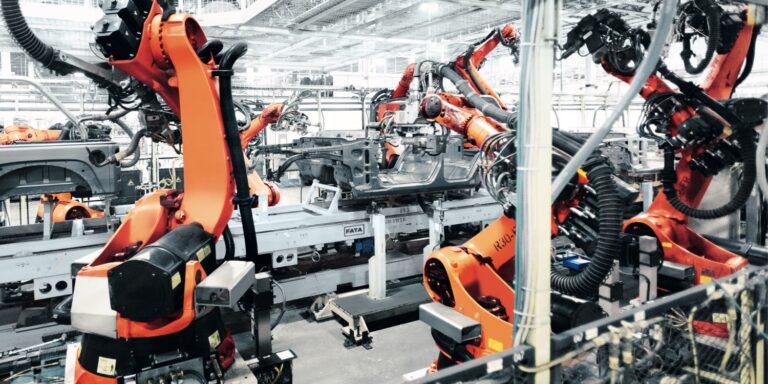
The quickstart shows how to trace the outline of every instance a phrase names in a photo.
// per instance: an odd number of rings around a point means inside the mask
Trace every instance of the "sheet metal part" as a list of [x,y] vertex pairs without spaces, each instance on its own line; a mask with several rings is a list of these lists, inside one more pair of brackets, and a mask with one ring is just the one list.
[[111,142],[47,142],[43,143],[0,146],[0,189],[0,200],[16,196],[37,195],[54,193],[73,192],[76,197],[80,194],[89,195],[97,195],[114,194],[118,192],[121,172],[118,166],[96,167],[95,156],[105,158],[119,150],[118,144]]

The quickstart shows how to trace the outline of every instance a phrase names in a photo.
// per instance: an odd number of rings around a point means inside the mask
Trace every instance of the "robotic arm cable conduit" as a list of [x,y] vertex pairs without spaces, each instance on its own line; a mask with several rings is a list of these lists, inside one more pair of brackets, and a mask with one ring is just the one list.
[[[512,346],[512,315],[509,310],[514,307],[515,295],[508,282],[514,279],[515,235],[514,205],[498,198],[505,208],[505,215],[461,246],[443,248],[433,253],[427,260],[424,270],[425,285],[433,299],[481,322],[484,330],[480,339],[468,344],[456,344],[433,331],[433,335],[441,351],[441,358],[457,362],[484,355]],[[433,121],[466,137],[468,142],[480,147],[482,164],[497,164],[503,168],[493,175],[493,180],[508,173],[514,180],[516,115],[505,110],[479,95],[467,80],[449,65],[433,65],[433,71],[452,82],[464,97],[445,93],[427,94],[421,101],[420,115],[429,121]],[[585,173],[580,176],[575,184],[589,183],[597,192],[599,235],[591,263],[584,272],[568,276],[553,270],[551,280],[553,287],[563,293],[593,298],[599,285],[613,266],[613,256],[619,252],[619,236],[622,214],[616,185],[613,181],[611,169],[605,159],[595,156],[584,165]],[[553,130],[556,164],[564,164],[581,146],[580,141],[561,131]],[[553,234],[558,233],[557,222],[561,217],[557,212],[569,212],[568,200],[574,195],[564,193],[553,208]],[[484,178],[491,176],[491,171],[486,166]]]
[[[763,100],[746,98],[729,100],[737,83],[749,74],[749,56],[754,54],[754,34],[761,21],[755,7],[750,5],[722,5],[720,40],[716,56],[709,60],[709,70],[700,87],[677,76],[656,58],[655,51],[667,35],[662,29],[674,11],[665,2],[660,13],[659,28],[643,56],[642,64],[632,73],[624,73],[613,63],[639,61],[638,52],[624,50],[613,43],[616,36],[645,33],[631,27],[614,12],[603,10],[582,19],[568,35],[563,57],[570,55],[586,45],[594,59],[610,74],[632,85],[626,96],[633,98],[638,92],[646,100],[647,112],[652,112],[653,125],[642,132],[651,132],[665,153],[665,165],[662,175],[663,193],[658,195],[646,213],[624,222],[624,232],[637,235],[653,235],[661,245],[664,260],[692,266],[695,270],[693,285],[728,275],[746,265],[748,260],[718,246],[686,226],[689,217],[709,219],[729,214],[743,206],[755,182],[758,164],[763,165],[764,159],[756,159],[754,127],[762,124],[766,117],[766,104]],[[737,191],[730,201],[715,209],[698,209],[714,175],[738,161],[744,163],[744,175]],[[579,152],[591,150],[610,129],[610,119]],[[561,172],[555,183],[562,182],[566,176]],[[675,91],[666,81],[679,89]],[[644,68],[651,71],[647,77]],[[574,170],[578,164],[569,164]]]
[[[614,255],[620,250],[619,237],[622,215],[621,205],[612,176],[612,172],[605,159],[595,157],[588,160],[584,168],[588,172],[587,179],[598,191],[597,197],[600,208],[600,224],[598,246],[587,269],[576,275],[566,276],[553,268],[551,278],[553,288],[567,294],[585,297],[592,296],[611,268]],[[438,67],[439,73],[454,83],[459,91],[465,96],[468,103],[490,118],[506,125],[511,129],[516,129],[516,115],[499,108],[477,94],[466,81],[448,66],[443,65]],[[553,130],[553,145],[570,156],[574,156],[582,145],[562,131]],[[482,147],[498,133],[487,128],[471,133],[468,127],[477,125],[468,124],[459,133],[478,143],[483,143]],[[427,97],[422,105],[429,105],[431,100]],[[426,116],[434,115],[435,111]]]
[[[575,174],[580,165],[584,163],[611,130],[614,124],[628,107],[632,101],[645,85],[647,78],[653,74],[666,42],[666,37],[672,29],[677,4],[677,0],[664,0],[661,7],[660,17],[655,34],[642,61],[635,70],[635,74],[628,89],[619,101],[608,118],[599,129],[590,136],[588,140],[561,171],[553,182],[552,197],[553,201],[557,198],[568,183],[569,179]],[[577,51],[569,48],[566,43],[565,57]],[[572,30],[569,34],[569,42],[571,39]],[[580,44],[585,43],[579,38]]]

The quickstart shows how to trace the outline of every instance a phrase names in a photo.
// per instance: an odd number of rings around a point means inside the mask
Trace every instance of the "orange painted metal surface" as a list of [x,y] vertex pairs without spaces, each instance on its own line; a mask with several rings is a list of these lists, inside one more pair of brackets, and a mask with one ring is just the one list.
[[409,89],[414,76],[415,69],[417,64],[415,63],[410,63],[406,68],[397,86],[392,93],[391,98],[398,98],[405,97]]
[[112,377],[108,377],[93,373],[84,368],[80,362],[79,356],[80,350],[79,348],[77,353],[78,357],[75,359],[74,374],[74,382],[80,384],[118,384],[117,378]]
[[[225,140],[224,126],[219,103],[218,81],[213,72],[217,67],[212,57],[205,61],[198,58],[197,49],[207,41],[202,29],[190,15],[181,13],[171,14],[166,20],[162,20],[162,10],[155,1],[145,23],[138,52],[133,59],[120,61],[111,60],[111,64],[150,87],[161,96],[173,112],[178,115],[183,125],[185,189],[183,193],[173,190],[158,190],[141,198],[93,262],[81,270],[77,275],[106,278],[108,271],[175,228],[185,224],[198,223],[217,238],[221,235],[233,212],[234,183],[230,156],[243,156],[243,153],[230,154]],[[186,264],[183,307],[177,314],[151,322],[136,322],[116,316],[117,335],[122,338],[149,338],[177,332],[187,327],[196,316],[193,300],[194,287],[206,276],[198,262],[191,261]],[[76,383],[115,383],[113,379],[103,379],[79,368]]]
[[429,96],[422,101],[422,113],[426,109],[426,105],[432,98],[436,97],[440,99],[441,111],[433,120],[439,123],[443,126],[466,137],[468,141],[478,147],[489,137],[507,130],[500,125],[496,121],[485,116],[478,110],[470,106],[464,97],[446,93],[437,93],[439,94]]
[[[665,260],[693,266],[695,270],[695,285],[728,275],[749,264],[747,259],[725,250],[700,236],[687,225],[688,218],[671,206],[664,193],[657,196],[647,212],[624,222],[624,231],[632,234],[651,235],[658,239]],[[746,57],[749,47],[755,20],[752,8],[744,6],[743,10],[746,14],[746,20],[733,46],[730,51],[716,55],[710,65],[709,71],[702,86],[703,91],[711,97],[720,100],[729,98]],[[682,201],[693,207],[699,206],[711,182],[712,178],[690,169],[689,162],[693,156],[702,152],[705,148],[684,148],[679,154],[681,158],[677,165],[677,182],[675,186]],[[657,93],[672,93],[672,89],[661,79],[654,75],[646,83],[641,94],[645,99]],[[669,129],[673,135],[677,133],[677,126],[696,114],[689,106],[674,113]],[[629,83],[631,78],[613,75]]]
[[74,200],[71,193],[58,193],[60,194],[44,195],[40,196],[40,203],[38,206],[36,217],[38,221],[43,221],[44,209],[43,203],[49,200],[53,203],[51,218],[52,222],[62,222],[68,220],[91,218],[100,218],[104,217],[104,212],[93,209],[78,201]]
[[6,145],[18,142],[31,142],[54,141],[58,139],[61,133],[61,130],[44,130],[36,129],[32,127],[24,125],[15,125],[6,127],[0,131],[0,145]]
[[248,128],[244,130],[240,133],[241,146],[244,150],[250,141],[264,130],[268,126],[276,122],[279,118],[284,107],[283,103],[274,103],[269,105],[261,111],[261,114],[252,121]]
[[[241,148],[245,149],[250,141],[270,125],[276,123],[282,113],[284,106],[282,103],[274,103],[267,106],[256,119],[253,120],[248,128],[240,133]],[[266,195],[268,200],[268,206],[273,206],[279,203],[280,199],[280,192],[278,187],[273,183],[263,181],[255,171],[248,174],[249,189],[252,196],[261,196]],[[246,156],[246,166],[250,167],[250,161]]]
[[[455,61],[454,70],[467,80],[477,93],[484,93],[495,99],[498,104],[501,108],[505,107],[499,96],[495,92],[482,77],[479,73],[478,68],[488,55],[500,44],[502,40],[509,41],[519,38],[519,34],[515,27],[511,24],[506,24],[500,29],[501,36],[497,33],[493,34],[490,38],[484,41],[475,48],[471,56],[469,57],[468,64],[465,69],[465,54],[458,56]],[[473,76],[477,81],[477,87],[472,80]]]

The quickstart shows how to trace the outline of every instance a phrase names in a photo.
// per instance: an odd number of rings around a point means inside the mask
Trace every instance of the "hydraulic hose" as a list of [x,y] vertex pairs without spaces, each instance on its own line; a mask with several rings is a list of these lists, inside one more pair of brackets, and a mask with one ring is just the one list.
[[108,113],[109,114],[89,115],[81,116],[78,120],[78,125],[86,121],[103,121],[108,120],[113,122],[119,126],[130,138],[134,138],[134,133],[132,129],[120,119],[132,111],[125,109],[123,109],[116,112]]
[[39,39],[29,27],[23,14],[22,14],[18,0],[1,0],[2,15],[9,33],[16,43],[31,57],[42,64],[45,68],[53,70],[62,75],[72,73],[55,65],[56,54],[56,50]]
[[732,199],[720,207],[712,209],[698,209],[688,205],[680,199],[675,188],[676,176],[674,169],[674,149],[670,146],[664,147],[664,159],[665,165],[662,175],[663,192],[672,206],[680,212],[690,217],[701,219],[713,219],[725,216],[734,212],[742,207],[748,200],[756,181],[756,149],[751,127],[741,125],[738,129],[738,139],[741,145],[741,154],[744,167],[742,179],[736,192]]
[[704,0],[702,5],[696,4],[700,1],[693,1],[691,4],[698,7],[706,14],[707,26],[709,34],[707,48],[704,58],[695,66],[692,65],[690,60],[693,55],[690,38],[683,39],[683,49],[680,55],[683,61],[686,72],[690,74],[701,74],[711,61],[720,42],[721,35],[720,28],[721,10],[714,0]]
[[454,84],[461,94],[465,96],[470,104],[485,115],[501,123],[506,125],[510,128],[514,128],[517,120],[517,115],[506,111],[491,103],[486,100],[473,89],[469,82],[447,65],[441,64],[437,70],[439,74],[446,78]]
[[341,156],[328,153],[300,153],[287,158],[283,162],[274,173],[270,175],[269,179],[276,182],[279,182],[283,175],[293,163],[300,160],[315,159],[326,159],[334,161],[341,161],[342,157]]
[[713,236],[703,235],[706,239],[719,246],[731,252],[747,258],[750,264],[758,266],[763,266],[768,264],[768,248],[752,243],[747,243],[729,239],[725,239]]
[[583,298],[593,297],[602,282],[613,267],[613,258],[621,252],[620,233],[621,229],[623,212],[621,200],[617,192],[617,188],[612,177],[613,173],[611,168],[603,157],[594,157],[583,166],[586,171],[590,184],[596,191],[599,214],[599,234],[596,249],[586,269],[576,275],[565,275],[554,269],[551,272],[551,280],[552,288],[562,293]]
[[[126,161],[120,161],[120,167],[123,168],[128,168],[133,166],[139,162],[141,155],[141,151],[140,146],[137,145],[134,152],[133,151],[133,156],[130,160]],[[140,136],[136,135],[135,138],[137,138],[135,141],[138,143],[143,135]],[[133,139],[132,142],[134,142],[134,141]]]
[[379,98],[382,98],[390,92],[388,89],[381,89],[375,93],[371,98],[370,108],[369,113],[369,123],[374,123],[377,119],[377,108],[380,102]]
[[[95,164],[98,168],[110,164],[119,164],[121,168],[127,168],[135,165],[139,160],[141,151],[139,146],[141,139],[147,135],[147,129],[142,129],[134,134],[127,148],[117,153],[110,156],[99,164]],[[135,155],[129,160],[124,162],[124,159],[131,155]]]
[[768,178],[766,175],[766,147],[768,144],[768,124],[763,123],[757,146],[755,160],[756,170],[756,175],[759,188],[765,201],[768,202]]
[[119,126],[130,138],[134,138],[135,134],[131,128],[124,122],[120,119],[118,118],[113,120],[113,122]]
[[220,62],[219,69],[216,73],[219,77],[220,99],[220,105],[225,132],[226,142],[229,149],[236,189],[235,204],[239,209],[243,231],[247,259],[254,262],[258,271],[263,267],[269,268],[271,264],[262,260],[258,260],[258,248],[252,209],[253,199],[250,195],[250,191],[247,176],[247,169],[242,151],[232,92],[232,69],[235,62],[247,52],[247,45],[240,41],[224,52]]
[[655,70],[673,23],[677,6],[677,0],[664,0],[661,7],[660,16],[656,31],[642,62],[637,68],[629,88],[619,101],[609,117],[603,124],[586,142],[558,175],[553,183],[551,200],[555,201],[579,167],[587,160],[611,130],[613,125],[622,115],[624,110],[628,108],[632,101],[639,93],[648,78]]

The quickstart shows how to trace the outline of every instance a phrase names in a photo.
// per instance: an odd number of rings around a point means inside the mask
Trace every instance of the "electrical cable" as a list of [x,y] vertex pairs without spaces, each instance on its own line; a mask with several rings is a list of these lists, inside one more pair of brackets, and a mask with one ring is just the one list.
[[218,69],[220,94],[220,106],[227,144],[232,165],[232,170],[235,181],[236,192],[233,200],[239,211],[241,220],[246,251],[246,259],[255,263],[257,267],[265,265],[265,260],[260,260],[252,210],[253,199],[250,193],[247,175],[247,168],[240,144],[239,132],[236,119],[234,101],[232,95],[232,68],[237,60],[247,52],[247,45],[241,42],[235,44],[223,54]]
[[[693,0],[681,6],[680,18],[678,25],[679,30],[678,32],[681,36],[683,44],[683,49],[680,54],[682,60],[687,73],[692,74],[698,74],[702,73],[710,63],[719,44],[721,39],[720,23],[722,11],[718,4],[713,0]],[[684,30],[689,18],[699,16],[690,14],[696,11],[691,8],[695,8],[704,13],[708,32],[707,41],[707,48],[704,57],[695,67],[690,60],[693,55],[691,48],[691,34],[686,34]]]
[[279,324],[283,317],[286,311],[286,302],[287,302],[285,294],[282,286],[274,279],[272,279],[272,283],[276,286],[281,293],[282,301],[280,313],[276,319],[272,324],[271,322],[270,329],[272,330]]
[[556,269],[552,269],[552,288],[566,294],[586,298],[593,297],[602,282],[613,267],[613,257],[621,252],[621,242],[619,238],[622,222],[622,204],[614,181],[611,167],[607,165],[607,160],[600,157],[595,157],[582,167],[587,171],[587,178],[596,191],[599,219],[598,241],[590,262],[584,270],[574,275],[564,275]]
[[684,202],[679,198],[675,185],[677,181],[677,175],[674,169],[675,155],[674,150],[670,144],[664,147],[664,168],[661,175],[661,179],[664,193],[671,206],[680,212],[690,217],[702,219],[713,219],[728,215],[738,210],[748,201],[757,178],[756,151],[752,127],[736,124],[734,128],[741,147],[741,154],[743,165],[743,175],[736,192],[731,200],[719,207],[711,209],[697,209]]
[[235,245],[233,236],[230,229],[228,225],[224,229],[222,235],[225,247],[225,253],[224,260],[226,261],[230,260],[234,260],[235,252]]
[[677,4],[677,0],[664,0],[661,9],[658,27],[642,61],[636,70],[632,81],[627,91],[619,101],[609,117],[597,131],[592,134],[588,140],[558,175],[553,183],[551,200],[555,201],[562,191],[568,184],[570,179],[599,145],[611,130],[613,125],[628,107],[643,87],[647,79],[655,70],[663,49],[666,43],[666,38],[672,28]]

